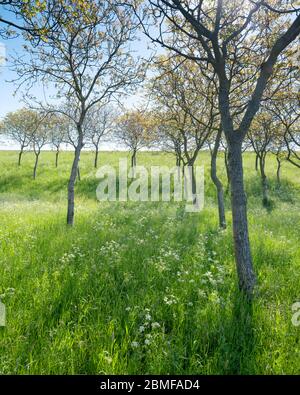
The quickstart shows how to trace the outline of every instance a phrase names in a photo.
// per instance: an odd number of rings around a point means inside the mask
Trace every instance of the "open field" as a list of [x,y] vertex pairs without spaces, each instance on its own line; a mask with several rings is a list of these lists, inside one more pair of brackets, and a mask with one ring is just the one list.
[[[244,159],[250,230],[255,269],[259,280],[257,294],[251,306],[243,302],[237,292],[237,281],[234,263],[228,195],[227,200],[228,230],[219,232],[214,187],[209,178],[209,154],[201,151],[197,162],[205,164],[205,209],[200,213],[186,213],[179,203],[98,203],[94,194],[97,186],[92,153],[82,152],[80,165],[82,180],[76,184],[76,212],[74,229],[66,228],[66,190],[73,153],[62,152],[58,169],[54,167],[54,152],[42,152],[36,181],[32,180],[33,155],[26,152],[21,168],[17,167],[17,152],[2,152],[0,157],[0,295],[7,308],[7,326],[0,329],[0,374],[7,374],[148,374],[300,374],[300,328],[292,325],[292,304],[300,300],[300,171],[286,163],[283,168],[281,189],[276,186],[274,157],[268,157],[267,173],[270,177],[272,207],[268,210],[262,207],[260,180],[254,169],[255,155],[246,152]],[[138,155],[138,165],[174,165],[174,157],[168,154],[143,152]],[[118,165],[118,159],[128,153],[100,153],[100,164]],[[218,170],[225,184],[225,170],[221,158]]]

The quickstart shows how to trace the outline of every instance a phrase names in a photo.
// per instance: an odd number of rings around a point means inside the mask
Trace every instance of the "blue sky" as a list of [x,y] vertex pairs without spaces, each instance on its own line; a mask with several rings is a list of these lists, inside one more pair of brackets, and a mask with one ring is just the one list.
[[[25,42],[20,34],[18,37],[7,40],[0,38],[0,85],[1,89],[0,104],[0,120],[7,112],[16,110],[24,105],[21,101],[21,94],[14,95],[16,88],[16,84],[8,82],[16,78],[16,76],[10,69],[11,64],[9,59],[14,55],[20,56],[24,52],[22,46]],[[139,34],[140,39],[131,45],[137,55],[148,57],[151,53],[147,48],[149,45],[149,41],[143,33]],[[131,97],[126,99],[126,104],[128,107],[137,105],[141,100],[139,91]],[[16,22],[15,18],[1,5],[0,11],[1,17],[11,20]],[[43,98],[43,86],[38,87],[36,86],[29,92],[39,98]],[[8,60],[3,65],[2,57],[6,57]],[[161,53],[163,50],[157,47],[157,51]],[[54,95],[55,91],[50,93]]]
[[[10,71],[8,66],[8,62],[4,62],[4,63],[0,65],[0,84],[1,88],[0,105],[0,117],[2,118],[5,113],[9,111],[12,111],[20,107],[19,101],[17,97],[13,97],[13,93],[15,88],[13,84],[6,82],[6,80],[10,80],[14,78],[14,74]],[[3,55],[7,57],[11,55],[14,50],[20,53],[21,49],[21,41],[18,37],[17,39],[7,40],[1,40],[1,59]]]
[[[0,39],[0,84],[1,88],[0,103],[0,119],[4,117],[8,112],[17,110],[19,108],[23,107],[22,96],[25,92],[20,92],[15,95],[17,84],[9,81],[15,80],[17,76],[11,69],[11,56],[20,56],[24,52],[22,45],[25,43],[21,35],[20,36],[9,40]],[[147,48],[149,44],[148,40],[141,32],[140,36],[140,40],[135,42],[132,46],[137,55],[148,57],[150,52]],[[143,101],[141,90],[137,88],[136,92],[131,96],[125,98],[124,103],[127,108],[136,107]],[[44,90],[42,86],[35,86],[29,93],[40,99],[44,98]],[[17,149],[15,145],[10,143],[3,145],[0,140],[0,149],[6,148]],[[55,90],[50,89],[50,93],[48,88],[47,94],[55,96]],[[162,49],[158,48],[158,52],[162,53]],[[7,58],[7,61],[3,62],[3,58]]]
[[[16,74],[10,69],[10,58],[15,54],[19,55],[23,53],[22,44],[24,43],[23,38],[19,37],[13,39],[0,41],[0,57],[6,57],[8,60],[4,64],[0,63],[0,84],[1,88],[0,105],[0,118],[2,118],[7,112],[16,110],[24,105],[20,102],[22,95],[20,94],[14,95],[16,88],[16,83],[8,82],[16,78]],[[142,35],[141,41],[137,41],[134,47],[138,54],[145,55],[148,53],[147,48],[147,44],[146,38]],[[140,95],[138,91],[135,95],[126,99],[126,104],[130,106],[133,105],[137,105],[140,100]],[[30,92],[40,98],[43,98],[43,88],[40,86],[35,86]]]

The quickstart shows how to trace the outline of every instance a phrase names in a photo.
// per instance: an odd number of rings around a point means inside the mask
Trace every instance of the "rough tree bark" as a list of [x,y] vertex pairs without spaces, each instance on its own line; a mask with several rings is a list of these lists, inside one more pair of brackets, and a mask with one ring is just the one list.
[[219,150],[220,142],[222,134],[222,130],[223,129],[219,128],[216,138],[215,142],[214,147],[211,153],[211,177],[217,191],[218,210],[219,216],[219,224],[220,228],[225,229],[226,229],[226,220],[225,213],[224,196],[223,185],[217,175],[217,163],[216,165],[218,150]]
[[249,238],[247,212],[247,201],[244,188],[243,173],[242,148],[242,141],[231,141],[229,145],[229,155],[228,153],[231,187],[231,201],[233,225],[233,232],[237,272],[238,273],[239,287],[249,296],[251,296],[256,282],[256,278],[253,269]]

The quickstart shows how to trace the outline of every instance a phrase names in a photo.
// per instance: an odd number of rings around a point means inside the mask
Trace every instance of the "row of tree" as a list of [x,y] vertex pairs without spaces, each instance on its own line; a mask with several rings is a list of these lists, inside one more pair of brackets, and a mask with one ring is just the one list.
[[[211,175],[218,192],[220,226],[224,227],[226,223],[224,215],[223,194],[223,186],[217,175],[217,154],[220,149],[224,150],[225,166],[227,171],[228,189],[230,185],[230,175],[228,154],[229,150],[228,143],[222,131],[221,119],[215,86],[214,76],[204,78],[192,61],[168,53],[165,56],[158,58],[155,65],[156,73],[149,84],[149,93],[154,100],[157,115],[159,119],[158,143],[164,148],[176,153],[176,164],[193,166],[201,149],[209,148],[211,155]],[[275,78],[270,80],[268,91],[258,112],[245,136],[242,146],[242,151],[249,150],[254,151],[256,155],[255,168],[260,171],[262,185],[264,206],[269,204],[267,178],[265,169],[267,153],[272,153],[276,156],[277,164],[277,180],[280,185],[280,174],[282,163],[285,159],[298,168],[300,164],[299,158],[300,138],[300,119],[299,96],[297,82],[299,78],[299,68],[292,65],[282,66]],[[235,106],[238,115],[245,105],[239,95],[235,101]]]
[[[18,159],[18,165],[21,165],[22,156],[25,149],[32,149],[36,156],[35,170],[37,166],[39,156],[43,147],[50,144],[55,150],[55,166],[58,167],[59,155],[62,144],[69,144],[76,148],[76,138],[74,126],[65,115],[43,112],[26,108],[22,109],[8,113],[0,123],[0,133],[9,141],[19,145],[20,149]],[[112,130],[114,118],[110,109],[105,107],[91,112],[84,129],[85,129],[85,143],[95,148],[95,160],[94,164],[97,168],[100,141],[106,137]],[[34,171],[34,179],[36,175],[36,171]]]
[[[19,145],[18,164],[20,167],[23,154],[25,150],[32,150],[35,155],[35,161],[33,173],[33,177],[35,180],[39,158],[42,149],[48,146],[55,150],[55,167],[58,167],[59,157],[61,149],[64,144],[72,147],[76,150],[77,142],[77,136],[76,129],[68,117],[54,112],[44,112],[26,108],[23,108],[14,112],[8,113],[0,123],[0,133],[9,144],[14,143]],[[121,116],[113,106],[96,106],[88,114],[85,119],[82,130],[83,136],[83,146],[94,151],[94,167],[98,168],[100,143],[106,142],[108,143],[115,142],[130,150],[131,154],[131,166],[136,167],[136,156],[138,151],[142,148],[151,148],[157,140],[155,136],[155,127],[153,122],[151,113],[144,110],[135,110],[124,112]]]
[[[149,89],[155,100],[155,110],[161,120],[158,132],[165,139],[165,144],[174,146],[178,163],[193,166],[200,150],[206,144],[210,144],[212,155],[212,176],[218,188],[218,200],[221,207],[222,187],[217,176],[216,158],[220,145],[226,145],[226,161],[230,183],[233,232],[237,272],[240,287],[248,296],[252,295],[256,280],[252,262],[247,219],[247,201],[244,188],[243,153],[249,140],[257,154],[257,163],[264,169],[266,146],[263,142],[267,129],[274,131],[283,128],[279,140],[285,142],[288,160],[299,165],[299,155],[297,151],[298,138],[294,131],[298,119],[293,107],[298,111],[299,71],[298,47],[300,30],[300,10],[296,0],[244,0],[225,2],[221,0],[193,0],[189,1],[169,0],[129,0],[125,2],[91,0],[0,2],[16,19],[1,18],[3,29],[0,33],[11,35],[10,27],[23,31],[28,44],[24,46],[25,54],[13,60],[12,65],[18,76],[15,83],[26,92],[37,83],[52,87],[56,93],[56,99],[47,104],[47,111],[62,114],[73,122],[76,137],[74,141],[75,152],[68,188],[68,206],[67,223],[72,226],[74,219],[74,187],[81,151],[84,144],[84,126],[88,115],[96,105],[105,105],[144,81],[149,62],[137,57],[130,45],[137,39],[140,29],[151,42],[164,48],[166,52],[165,59],[159,59],[154,66],[157,74],[151,81]],[[41,108],[45,107],[45,103],[39,103]],[[266,136],[267,146],[271,144]],[[125,118],[124,125],[130,124]]]
[[[230,186],[230,176],[228,166],[228,147],[222,133],[218,109],[215,103],[214,90],[205,85],[203,80],[198,81],[196,73],[191,79],[181,78],[193,70],[193,65],[179,58],[161,57],[156,60],[156,74],[148,84],[149,94],[153,102],[152,111],[140,110],[127,111],[121,115],[113,106],[96,106],[87,114],[83,128],[83,145],[94,150],[94,168],[98,167],[99,150],[100,142],[113,142],[120,143],[131,151],[131,166],[136,167],[136,155],[141,148],[158,149],[175,154],[177,166],[189,166],[193,168],[201,149],[209,149],[211,156],[211,177],[216,187],[218,196],[220,227],[226,228],[223,185],[217,174],[217,154],[220,149],[224,150],[225,165],[227,176],[227,193]],[[288,161],[296,167],[300,167],[299,154],[297,150],[300,146],[300,129],[299,125],[300,113],[297,94],[289,89],[284,95],[275,95],[263,104],[247,134],[243,150],[250,149],[256,153],[255,169],[260,172],[263,195],[263,205],[269,205],[267,176],[265,170],[267,153],[275,154],[277,162],[277,182],[280,186],[280,174],[283,161]],[[20,167],[24,149],[32,149],[35,154],[35,162],[33,170],[33,178],[35,179],[41,150],[46,145],[51,145],[55,150],[55,166],[58,167],[59,154],[62,144],[68,144],[76,148],[76,131],[72,122],[65,115],[52,112],[41,112],[24,108],[8,114],[0,124],[0,132],[20,146],[18,161]],[[80,179],[79,168],[77,174]]]

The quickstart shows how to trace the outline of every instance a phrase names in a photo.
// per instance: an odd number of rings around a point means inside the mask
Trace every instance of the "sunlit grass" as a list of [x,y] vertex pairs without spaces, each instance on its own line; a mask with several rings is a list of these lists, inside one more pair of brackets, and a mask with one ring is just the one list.
[[[253,257],[259,283],[256,297],[251,307],[244,302],[237,291],[230,224],[230,212],[226,211],[230,227],[225,231],[218,231],[214,189],[209,177],[209,153],[200,153],[199,163],[205,163],[206,185],[206,207],[199,215],[186,213],[182,204],[172,203],[97,203],[95,195],[96,181],[92,153],[83,152],[80,165],[82,179],[76,186],[76,215],[74,229],[66,228],[66,188],[73,153],[62,153],[58,170],[54,166],[54,153],[42,153],[37,180],[32,181],[33,154],[27,153],[20,169],[16,164],[17,153],[0,151],[0,295],[7,308],[7,326],[0,329],[0,374],[97,374],[102,373],[125,374],[169,374],[234,374],[300,374],[300,327],[292,326],[292,304],[300,299],[300,224],[299,171],[286,164],[282,173],[283,184],[280,189],[276,186],[274,158],[270,157],[267,169],[270,179],[270,195],[273,202],[272,211],[262,208],[260,182],[254,168],[254,154],[245,154],[245,173]],[[139,153],[138,163],[142,165],[174,165],[174,156],[158,153]],[[100,164],[118,165],[118,159],[127,153],[105,153],[100,154]],[[225,184],[225,170],[220,157],[219,172]],[[230,208],[228,196],[226,206]]]

